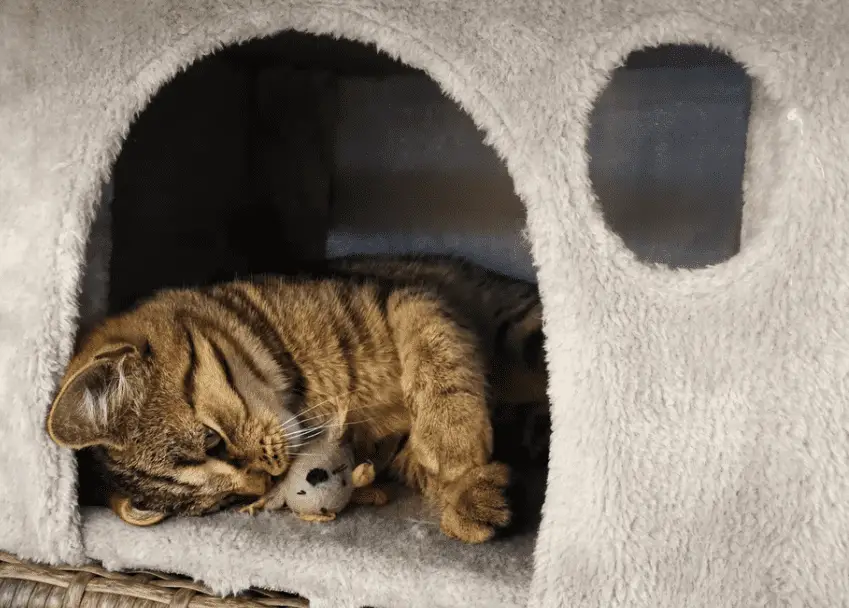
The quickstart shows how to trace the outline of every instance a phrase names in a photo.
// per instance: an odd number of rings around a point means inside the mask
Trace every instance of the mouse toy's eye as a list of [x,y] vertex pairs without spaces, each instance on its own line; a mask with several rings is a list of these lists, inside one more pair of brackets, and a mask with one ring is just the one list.
[[222,442],[221,436],[214,430],[206,426],[204,441],[204,446],[207,454],[214,451]]
[[304,490],[302,490],[297,492],[297,495],[306,495],[306,491]]

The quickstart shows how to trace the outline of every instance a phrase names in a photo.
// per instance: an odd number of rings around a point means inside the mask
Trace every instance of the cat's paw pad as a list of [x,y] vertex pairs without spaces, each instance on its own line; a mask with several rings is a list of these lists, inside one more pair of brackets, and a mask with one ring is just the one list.
[[250,516],[254,516],[258,513],[263,510],[267,502],[267,498],[261,498],[254,502],[239,509],[239,513],[246,513],[250,515]]
[[499,463],[493,463],[468,472],[458,483],[458,489],[449,500],[444,509],[441,520],[441,530],[448,536],[469,543],[481,543],[489,540],[495,535],[496,529],[505,527],[510,523],[511,514],[505,494],[505,490],[509,482],[509,467]]

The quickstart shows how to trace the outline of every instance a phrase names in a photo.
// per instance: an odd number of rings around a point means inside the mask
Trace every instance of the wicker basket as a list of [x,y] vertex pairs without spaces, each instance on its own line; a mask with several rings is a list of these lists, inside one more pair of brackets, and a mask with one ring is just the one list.
[[114,573],[92,565],[78,568],[52,567],[23,562],[11,555],[0,552],[0,608],[166,608],[306,608],[310,605],[307,600],[296,596],[261,590],[253,590],[238,597],[223,598],[216,596],[208,589],[183,577],[152,572]]

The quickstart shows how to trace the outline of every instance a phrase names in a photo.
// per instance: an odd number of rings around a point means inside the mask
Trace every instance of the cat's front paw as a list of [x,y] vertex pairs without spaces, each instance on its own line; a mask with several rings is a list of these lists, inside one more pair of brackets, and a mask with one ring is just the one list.
[[448,536],[468,543],[475,544],[488,541],[495,535],[496,529],[507,526],[511,518],[511,513],[505,497],[505,490],[509,481],[509,468],[500,463],[492,463],[473,470],[466,474],[456,485],[446,502],[441,519],[441,530]]
[[250,516],[254,516],[265,508],[268,499],[265,497],[263,497],[250,504],[239,509],[239,512],[249,514]]

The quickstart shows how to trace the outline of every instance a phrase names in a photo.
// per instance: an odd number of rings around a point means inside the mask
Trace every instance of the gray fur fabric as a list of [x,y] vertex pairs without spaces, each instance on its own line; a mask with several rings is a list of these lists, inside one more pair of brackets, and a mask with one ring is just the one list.
[[[242,0],[238,2],[95,0],[50,3],[5,0],[0,7],[0,330],[0,549],[52,563],[101,559],[110,567],[141,566],[186,572],[225,592],[251,585],[282,587],[311,596],[316,606],[640,606],[840,606],[849,604],[849,321],[849,167],[849,112],[846,63],[849,10],[841,4],[799,0],[773,1],[619,0],[531,5],[513,0],[405,1]],[[253,521],[232,514],[193,522],[177,520],[149,530],[130,529],[103,512],[78,513],[73,455],[50,444],[43,427],[46,409],[71,350],[86,237],[100,189],[132,117],[160,85],[186,64],[220,45],[289,28],[368,41],[429,73],[479,124],[504,160],[527,210],[531,247],[543,296],[554,412],[551,463],[543,524],[536,540],[463,548],[437,536],[427,525],[406,521],[403,502],[385,522],[358,514],[318,532],[269,515]],[[642,263],[605,225],[590,188],[586,146],[589,112],[612,70],[629,51],[648,44],[705,42],[730,51],[756,77],[748,140],[741,252],[725,263],[699,270],[671,270]]]
[[[483,144],[474,122],[425,75],[409,74],[391,77],[343,79],[340,83],[334,165],[334,194],[327,254],[333,256],[355,253],[453,253],[512,276],[534,281],[536,275],[528,241],[524,236],[525,214],[509,176],[493,150]],[[618,70],[595,105],[587,146],[591,157],[590,176],[609,223],[641,260],[679,267],[700,267],[720,262],[734,255],[739,245],[740,188],[745,156],[750,80],[739,65]]]

